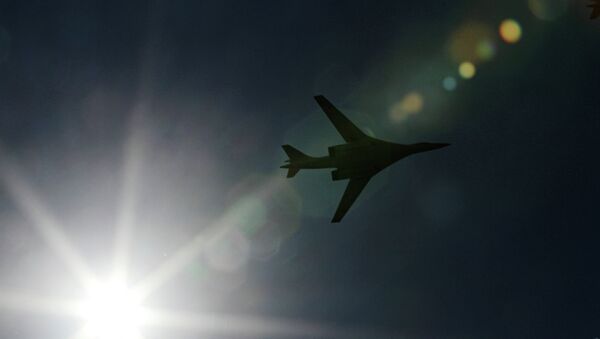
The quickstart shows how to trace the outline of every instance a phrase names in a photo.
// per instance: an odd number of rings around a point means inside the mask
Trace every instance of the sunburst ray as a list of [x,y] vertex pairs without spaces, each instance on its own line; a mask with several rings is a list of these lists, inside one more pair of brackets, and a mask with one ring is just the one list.
[[[226,213],[215,222],[192,237],[190,241],[181,247],[172,255],[136,285],[136,290],[144,299],[165,283],[171,279],[200,255],[205,246],[215,239],[225,234],[232,228],[241,225],[245,222],[246,214],[245,208],[238,208],[241,206],[235,205],[228,209]],[[252,194],[258,196],[263,196],[271,193],[284,183],[281,179],[276,177],[270,179]]]
[[80,301],[70,300],[55,297],[36,295],[12,290],[0,289],[0,309],[11,311],[42,314],[57,316],[71,317],[76,318],[80,317]]
[[10,197],[24,216],[29,220],[34,228],[42,237],[46,243],[63,262],[67,268],[85,288],[93,284],[95,280],[94,275],[61,228],[60,224],[47,207],[42,201],[39,196],[23,177],[17,166],[0,146],[0,180],[4,185]]
[[[115,227],[114,270],[114,274],[121,280],[127,280],[127,269],[130,258],[129,253],[131,242],[132,233],[135,226],[135,211],[137,186],[139,179],[139,175],[143,157],[143,143],[139,131],[135,129],[135,119],[133,119],[132,130],[125,145],[124,155],[124,162],[121,187],[121,192]],[[134,114],[134,117],[138,115]]]
[[318,338],[360,338],[358,332],[310,322],[261,316],[245,316],[225,314],[205,313],[201,314],[153,309],[145,309],[146,327],[153,327],[177,330],[202,334],[210,334],[257,338],[266,337],[295,337]]

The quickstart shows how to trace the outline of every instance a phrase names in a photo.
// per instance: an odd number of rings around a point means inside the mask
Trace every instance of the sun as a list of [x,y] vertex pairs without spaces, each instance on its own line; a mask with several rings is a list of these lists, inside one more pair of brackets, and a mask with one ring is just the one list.
[[[56,218],[35,190],[21,174],[20,168],[4,155],[0,146],[0,185],[4,185],[13,201],[51,250],[62,262],[65,268],[85,292],[74,299],[48,295],[33,295],[19,291],[6,290],[0,286],[0,311],[9,310],[26,313],[57,315],[75,319],[83,323],[69,339],[142,339],[142,330],[147,331],[154,327],[200,333],[224,332],[256,337],[268,337],[274,335],[316,337],[346,337],[340,330],[316,323],[310,324],[303,321],[299,325],[293,321],[252,316],[234,316],[226,314],[210,314],[155,308],[143,303],[150,295],[178,274],[205,252],[205,247],[244,223],[246,214],[236,205],[226,209],[222,216],[196,234],[144,277],[136,277],[136,284],[132,286],[126,285],[130,261],[129,254],[134,222],[132,213],[135,197],[131,183],[133,174],[124,176],[124,194],[121,221],[116,223],[114,266],[109,270],[110,274],[107,279],[100,279],[76,248],[62,228],[60,220]],[[265,197],[281,189],[281,180],[275,178],[264,182],[256,191],[249,193],[247,197]]]
[[142,309],[139,299],[133,291],[129,290],[125,284],[117,282],[112,282],[104,284],[99,284],[90,290],[87,300],[83,303],[82,314],[86,322],[84,331],[87,338],[102,339],[137,339],[142,338],[139,329],[142,322]]

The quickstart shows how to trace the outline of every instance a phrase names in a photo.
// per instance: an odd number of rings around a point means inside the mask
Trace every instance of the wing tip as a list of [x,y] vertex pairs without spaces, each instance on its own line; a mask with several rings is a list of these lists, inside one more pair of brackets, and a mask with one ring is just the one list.
[[314,98],[317,102],[318,103],[321,105],[323,103],[328,102],[328,101],[324,95],[318,94],[320,95],[315,95]]

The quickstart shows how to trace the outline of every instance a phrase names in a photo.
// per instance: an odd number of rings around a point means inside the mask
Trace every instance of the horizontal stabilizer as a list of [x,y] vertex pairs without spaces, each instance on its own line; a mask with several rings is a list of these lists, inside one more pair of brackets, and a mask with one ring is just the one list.
[[299,171],[300,169],[296,167],[291,167],[288,169],[287,178],[291,178],[295,176]]
[[302,163],[303,160],[309,160],[313,157],[308,156],[290,145],[282,145],[283,149],[289,158],[281,168],[287,168],[288,170],[287,174],[287,178],[291,178],[295,176],[299,171],[301,166],[298,165],[298,163]]

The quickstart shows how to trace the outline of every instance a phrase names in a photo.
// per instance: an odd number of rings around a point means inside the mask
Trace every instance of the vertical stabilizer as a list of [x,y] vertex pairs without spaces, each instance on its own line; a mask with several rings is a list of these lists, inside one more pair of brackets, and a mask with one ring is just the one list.
[[283,149],[288,156],[290,160],[287,160],[285,165],[281,166],[281,168],[288,168],[287,178],[293,177],[299,172],[300,168],[295,166],[296,163],[311,159],[311,157],[298,150],[290,145],[282,145]]
[[290,145],[282,145],[282,147],[285,152],[288,156],[290,160],[291,164],[292,163],[299,160],[306,160],[311,158],[295,148]]

